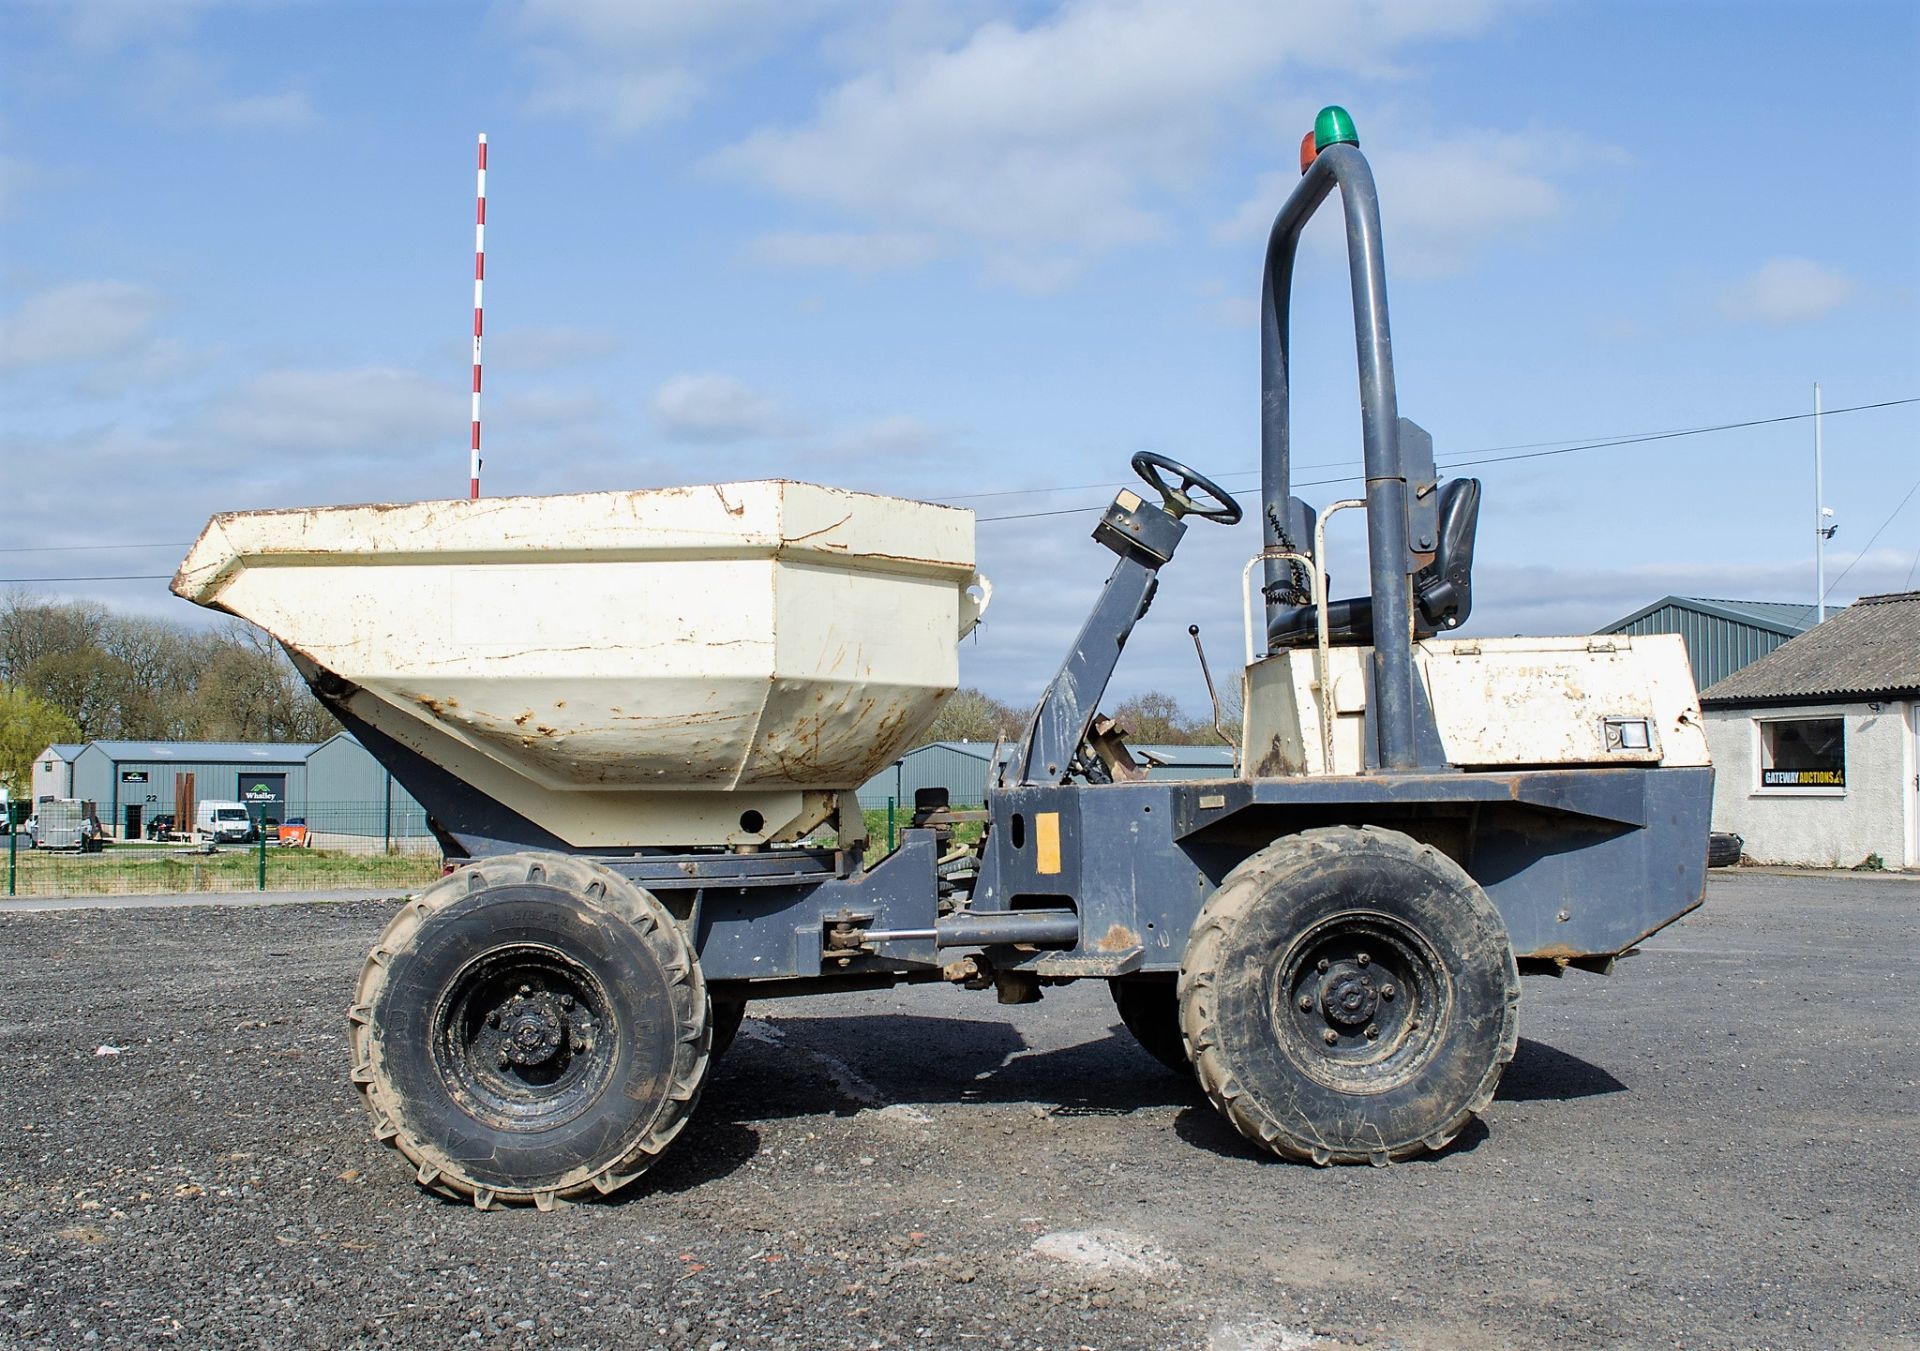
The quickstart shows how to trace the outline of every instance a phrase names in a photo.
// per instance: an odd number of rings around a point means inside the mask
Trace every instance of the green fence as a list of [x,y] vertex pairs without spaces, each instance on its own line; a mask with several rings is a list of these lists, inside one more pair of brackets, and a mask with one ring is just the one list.
[[441,851],[417,805],[376,803],[315,803],[288,811],[283,821],[270,814],[259,815],[245,840],[213,840],[193,833],[149,832],[155,837],[129,841],[107,835],[81,851],[36,849],[25,829],[9,833],[5,841],[6,894],[22,896],[78,896],[263,890],[412,889],[440,875]]

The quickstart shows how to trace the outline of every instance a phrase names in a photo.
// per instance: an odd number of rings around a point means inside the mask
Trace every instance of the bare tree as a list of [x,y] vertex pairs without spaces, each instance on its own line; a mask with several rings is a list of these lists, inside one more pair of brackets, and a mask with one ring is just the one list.
[[1010,740],[1019,735],[1024,726],[1024,714],[974,688],[962,688],[948,698],[926,734],[927,741],[965,741],[991,743],[998,739]]
[[190,629],[166,621],[114,614],[100,607],[75,603],[49,603],[18,591],[0,598],[0,677],[70,717],[79,738],[320,740],[338,730],[338,723],[312,698],[283,652],[266,633],[238,619],[212,631]]
[[1176,699],[1160,691],[1148,691],[1121,702],[1110,716],[1126,732],[1130,741],[1137,744],[1182,743],[1193,739],[1194,727],[1184,719]]

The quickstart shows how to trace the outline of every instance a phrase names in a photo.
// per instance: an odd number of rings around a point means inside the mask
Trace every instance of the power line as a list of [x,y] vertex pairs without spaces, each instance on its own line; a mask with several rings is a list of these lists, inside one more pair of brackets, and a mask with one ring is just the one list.
[[[1479,457],[1453,461],[1439,468],[1450,470],[1481,465],[1508,463],[1812,419],[1814,413],[1801,413],[1597,439],[1572,444],[1545,441],[1490,448]],[[0,584],[103,581],[170,580],[171,574],[131,575],[0,578]],[[1092,513],[1104,509],[1097,505],[978,517],[978,524],[994,523]],[[1004,496],[1127,486],[1109,482],[973,494],[941,499],[952,502]],[[147,544],[139,545],[95,545],[7,548],[0,552],[47,552],[88,549],[186,547],[179,544]],[[1920,395],[1825,410],[1824,417],[1920,403]],[[1363,474],[1351,474],[1320,480],[1306,480],[1290,486],[1311,487],[1361,481]],[[1235,471],[1220,478],[1254,477],[1259,471]],[[1340,467],[1333,463],[1300,466],[1307,469]],[[1492,452],[1517,449],[1524,453],[1508,455]],[[1892,519],[1891,515],[1872,538],[1876,539]],[[1911,488],[1901,505],[1914,494]]]
[[[1812,418],[1814,413],[1796,414],[1626,437],[1527,453],[1457,461],[1445,467],[1452,468],[1543,458],[1588,450],[1661,441],[1680,437],[1756,427]],[[1904,398],[1831,410],[1825,415],[1876,409],[1920,402],[1920,398]]]
[[1822,600],[1836,588],[1840,582],[1867,553],[1887,527],[1899,514],[1920,487],[1920,479],[1916,479],[1914,483],[1887,517],[1883,521],[1859,552],[1826,589],[1822,594]]
[[[1448,470],[1488,464],[1507,463],[1727,431],[1808,419],[1814,416],[1811,412],[1604,439],[1569,445],[1553,442],[1540,442],[1531,444],[1558,447],[1511,455],[1488,455],[1454,461],[1438,467]],[[981,524],[1098,511],[1099,506],[977,518]],[[1828,410],[1825,415],[1871,410],[1920,402],[1920,397],[1910,397]],[[1309,487],[1361,481],[1365,475],[1351,474],[1328,479],[1304,481],[1290,486]],[[1245,477],[1258,471],[1241,471],[1220,477]],[[1085,487],[1109,487],[1126,486],[1116,484],[1092,484]]]
[[[1499,459],[1472,459],[1457,461],[1453,467],[1544,457],[1613,446],[1638,444],[1668,439],[1812,419],[1814,413],[1803,412],[1781,416],[1652,432],[1558,439],[1480,448],[1467,455],[1495,456],[1508,451],[1531,451],[1535,454],[1506,456]],[[1108,481],[944,496],[936,500],[952,503],[1012,496],[1121,487],[1127,484]],[[1909,397],[1826,410],[1824,416],[1894,407],[1920,402],[1920,397]],[[1304,470],[1344,467],[1348,460],[1292,466]],[[1260,471],[1231,471],[1215,476],[1221,479],[1259,477]],[[1342,478],[1318,481],[1324,483],[1350,481]],[[1024,516],[981,519],[1026,519]]]

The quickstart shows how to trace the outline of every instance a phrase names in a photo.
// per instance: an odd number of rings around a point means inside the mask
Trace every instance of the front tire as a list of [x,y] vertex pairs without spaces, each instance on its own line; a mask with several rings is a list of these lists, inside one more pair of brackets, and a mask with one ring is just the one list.
[[1367,1162],[1382,1165],[1445,1146],[1490,1100],[1517,1043],[1518,973],[1503,921],[1480,887],[1453,860],[1401,833],[1376,827],[1310,830],[1272,844],[1230,872],[1197,917],[1178,979],[1181,1023],[1200,1084],[1242,1135],[1277,1154],[1322,1164]]
[[697,960],[673,917],[653,895],[608,868],[558,854],[518,854],[475,862],[429,887],[392,919],[363,968],[350,1019],[354,1082],[361,1088],[378,1136],[411,1160],[421,1185],[485,1208],[495,1203],[531,1202],[545,1209],[559,1199],[615,1191],[643,1173],[684,1127],[711,1064],[708,1002]]

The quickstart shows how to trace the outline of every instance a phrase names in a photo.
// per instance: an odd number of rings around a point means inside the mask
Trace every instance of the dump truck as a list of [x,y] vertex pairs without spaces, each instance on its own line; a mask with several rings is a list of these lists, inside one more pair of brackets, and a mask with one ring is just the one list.
[[[958,684],[958,645],[989,605],[967,510],[788,481],[218,515],[172,583],[182,597],[259,623],[281,642],[317,696],[425,808],[454,868],[399,909],[366,960],[349,1007],[351,1070],[379,1137],[403,1155],[420,1185],[485,1207],[610,1193],[638,1178],[685,1129],[714,1063],[755,999],[954,982],[1020,1005],[1073,980],[1107,981],[1123,1023],[1155,1057],[1192,1078],[1237,1130],[1273,1155],[1320,1164],[1388,1164],[1446,1146],[1490,1101],[1515,1048],[1522,972],[1601,971],[1702,901],[1712,775],[1690,670],[1678,637],[1465,638],[1481,484],[1437,474],[1430,437],[1397,410],[1377,189],[1346,114],[1331,109],[1303,146],[1303,176],[1275,219],[1263,263],[1258,547],[1241,573],[1244,720],[1231,779],[1150,779],[1099,706],[1128,641],[1191,524],[1234,525],[1244,506],[1207,476],[1158,451],[1132,457],[1143,487],[1119,491],[1092,531],[1113,568],[1017,741],[995,751],[983,811],[958,811],[930,792],[884,857],[869,844],[854,789],[917,739]],[[1289,297],[1301,227],[1335,194],[1344,210],[1362,416],[1365,495],[1317,510],[1290,491]],[[1324,566],[1328,521],[1349,509],[1366,521],[1369,593],[1330,599]]]

